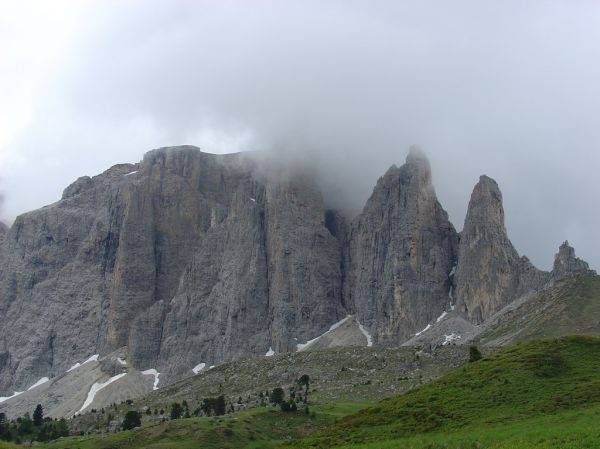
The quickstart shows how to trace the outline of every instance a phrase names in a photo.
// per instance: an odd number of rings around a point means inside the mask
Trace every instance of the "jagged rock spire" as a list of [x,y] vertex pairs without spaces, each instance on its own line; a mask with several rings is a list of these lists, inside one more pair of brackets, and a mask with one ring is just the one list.
[[437,200],[431,181],[431,174],[428,160],[423,152],[413,146],[406,159],[406,163],[400,167],[392,166],[378,182],[361,215],[353,222],[349,247],[349,268],[345,291],[346,303],[354,309],[360,322],[367,326],[374,335],[378,343],[400,343],[413,335],[442,313],[448,304],[449,281],[448,276],[456,259],[457,235],[446,213]]
[[495,180],[483,174],[473,190],[469,204],[459,247],[458,264],[455,277],[457,304],[459,311],[468,319],[478,325],[513,299],[542,282],[543,275],[525,257],[520,258],[508,237],[505,226],[501,192]]
[[568,241],[565,241],[559,248],[559,250],[555,257],[552,273],[553,278],[558,279],[575,274],[588,272],[590,271],[588,263],[583,260],[576,257],[574,248],[570,246]]

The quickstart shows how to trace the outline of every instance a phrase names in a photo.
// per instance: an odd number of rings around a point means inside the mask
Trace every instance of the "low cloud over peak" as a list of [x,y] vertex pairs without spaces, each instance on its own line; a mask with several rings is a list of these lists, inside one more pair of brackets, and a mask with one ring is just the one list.
[[[517,248],[542,268],[549,268],[558,244],[568,238],[583,258],[600,267],[600,247],[595,237],[600,211],[590,205],[599,204],[600,181],[593,169],[600,165],[598,120],[600,64],[596,44],[600,39],[600,6],[595,2],[532,1],[525,4],[514,2],[368,2],[241,2],[89,1],[76,8],[59,1],[49,19],[36,12],[36,2],[9,2],[0,6],[0,26],[12,32],[10,66],[18,69],[0,77],[6,93],[0,94],[0,116],[11,116],[10,111],[21,111],[9,141],[0,139],[0,171],[7,196],[5,214],[11,216],[58,199],[63,188],[80,175],[98,173],[114,163],[138,161],[148,149],[186,142],[213,153],[264,149],[317,162],[330,200],[343,209],[359,211],[377,180],[391,164],[403,164],[410,145],[417,142],[429,156],[436,191],[457,229],[461,228],[471,190],[483,172],[497,180],[503,193],[508,232]],[[39,59],[51,44],[54,57],[48,61]],[[36,27],[12,27],[29,21],[34,20]],[[48,39],[57,28],[62,38]],[[29,95],[10,96],[10,89]]]

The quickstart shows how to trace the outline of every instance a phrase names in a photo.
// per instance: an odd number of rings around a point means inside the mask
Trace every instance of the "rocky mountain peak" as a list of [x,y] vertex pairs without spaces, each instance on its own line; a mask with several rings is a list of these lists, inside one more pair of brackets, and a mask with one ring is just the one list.
[[411,146],[408,154],[406,158],[406,162],[404,166],[405,172],[416,175],[416,178],[422,186],[426,186],[432,188],[431,183],[431,170],[429,161],[424,151],[415,145]]
[[481,323],[517,296],[530,290],[542,282],[544,276],[525,258],[520,258],[507,235],[504,223],[504,213],[501,192],[496,181],[483,174],[473,190],[464,224],[459,247],[458,265],[455,276],[457,304],[459,311],[470,321],[476,324]]
[[429,163],[424,153],[416,148],[411,148],[404,165],[400,167],[392,166],[378,182],[363,211],[352,224],[349,248],[348,281],[345,287],[345,300],[354,309],[360,322],[372,332],[377,343],[400,343],[425,327],[429,321],[440,315],[448,305],[449,273],[456,260],[457,235],[446,213],[437,200],[432,184]]
[[570,246],[568,241],[565,241],[559,248],[559,250],[555,257],[552,273],[552,276],[556,279],[583,272],[590,272],[588,263],[583,260],[576,257],[574,248]]
[[429,161],[425,152],[419,147],[415,145],[412,145],[409,150],[408,154],[406,158],[406,164],[412,164],[419,165],[428,170],[426,171],[430,171],[430,166]]
[[472,225],[485,226],[488,231],[497,232],[501,234],[506,234],[504,218],[503,201],[502,194],[495,180],[483,174],[473,189],[468,209],[467,218],[465,221],[465,228]]

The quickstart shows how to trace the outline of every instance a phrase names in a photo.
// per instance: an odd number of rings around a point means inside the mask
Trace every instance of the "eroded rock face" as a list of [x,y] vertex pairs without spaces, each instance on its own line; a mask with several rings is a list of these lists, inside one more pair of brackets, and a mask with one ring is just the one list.
[[413,147],[402,167],[393,166],[378,182],[362,213],[353,223],[349,242],[348,259],[348,270],[345,295],[347,305],[355,312],[358,320],[369,329],[378,344],[400,343],[422,329],[433,319],[441,314],[449,305],[450,272],[456,260],[457,248],[457,234],[446,213],[437,200],[432,183],[429,163],[423,153]]
[[43,376],[53,378],[92,355],[122,350],[131,366],[140,370],[155,369],[160,373],[161,386],[192,374],[192,368],[202,363],[207,367],[225,361],[265,355],[270,347],[277,353],[296,350],[297,344],[316,338],[350,313],[378,345],[399,345],[426,327],[457,301],[457,310],[472,323],[480,323],[509,302],[552,279],[589,269],[567,244],[561,246],[552,275],[537,270],[527,259],[518,255],[506,235],[501,193],[493,180],[483,175],[473,192],[460,241],[434,191],[428,159],[413,147],[402,167],[392,166],[378,182],[362,213],[351,222],[333,210],[326,210],[313,172],[305,167],[292,167],[254,153],[214,155],[186,146],[152,150],[138,164],[118,164],[100,175],[80,178],[64,190],[61,201],[18,217],[10,229],[0,226],[0,397],[28,387]]
[[165,383],[191,373],[191,368],[202,361],[208,365],[238,358],[263,355],[271,346],[279,352],[295,348],[296,338],[303,342],[325,331],[345,314],[341,302],[341,245],[325,226],[325,212],[320,194],[310,173],[276,171],[276,178],[263,175],[252,154],[208,155],[191,146],[150,151],[139,164],[121,164],[98,176],[81,178],[66,189],[60,202],[18,217],[7,235],[0,266],[0,392],[26,386],[43,376],[53,377],[94,353],[106,353],[123,346],[129,347],[128,359],[139,369],[158,368]]
[[520,257],[508,238],[504,222],[504,213],[500,189],[494,180],[484,175],[480,179],[472,193],[460,241],[456,273],[454,279],[456,287],[455,293],[458,310],[470,321],[476,324],[481,323],[501,308],[519,296],[542,285],[548,278],[547,274],[536,269],[526,257]]
[[593,270],[590,270],[588,263],[583,260],[576,257],[574,248],[570,246],[568,241],[565,241],[559,248],[559,250],[555,257],[552,273],[552,277],[555,279],[560,279],[565,277],[582,273],[593,273]]
[[0,221],[0,252],[1,250],[1,246],[5,239],[6,234],[8,231],[8,226],[4,223]]

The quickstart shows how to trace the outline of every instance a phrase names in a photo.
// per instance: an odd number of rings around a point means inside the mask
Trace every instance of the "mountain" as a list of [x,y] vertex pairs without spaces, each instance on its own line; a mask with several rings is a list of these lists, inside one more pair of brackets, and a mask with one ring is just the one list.
[[400,168],[393,166],[378,181],[362,212],[352,224],[348,253],[349,267],[345,292],[346,303],[356,312],[358,319],[373,331],[377,344],[397,344],[403,342],[449,306],[448,292],[450,287],[448,275],[456,263],[458,236],[446,213],[438,202],[432,183],[429,162],[420,150],[412,148],[404,165]]
[[[314,348],[349,345],[397,345],[425,335],[450,320],[472,330],[518,299],[550,287],[562,278],[589,271],[567,246],[561,248],[553,273],[543,273],[517,254],[505,233],[501,194],[492,178],[482,177],[474,190],[462,234],[457,233],[436,197],[429,162],[421,151],[412,147],[402,167],[392,166],[379,181],[361,213],[353,221],[325,207],[315,172],[310,166],[285,164],[259,153],[212,155],[189,146],[150,150],[138,164],[118,164],[98,176],[80,178],[65,189],[61,201],[17,217],[0,246],[0,393],[6,398],[45,379],[57,380],[73,366],[99,354],[99,369],[81,386],[107,382],[119,374],[138,376],[138,393],[151,391],[157,378],[161,387],[223,362],[294,351],[307,346]],[[127,370],[114,364],[116,353],[127,365]],[[350,315],[354,318],[334,330],[330,329]]]
[[140,163],[119,165],[94,178],[84,177],[67,187],[60,202],[18,217],[6,236],[0,263],[0,391],[29,385],[43,376],[54,377],[93,354],[105,354],[126,346],[127,361],[141,370],[159,368],[163,383],[192,374],[192,368],[201,363],[212,365],[223,361],[266,353],[271,346],[276,352],[294,350],[297,342],[309,340],[346,315],[341,304],[340,244],[325,227],[323,202],[311,173],[261,165],[253,154],[215,156],[189,146],[151,151]]
[[484,175],[475,186],[471,196],[461,236],[458,254],[458,262],[454,278],[456,288],[457,308],[466,319],[475,324],[479,324],[488,319],[491,315],[516,298],[528,292],[539,288],[547,282],[549,275],[536,269],[526,257],[520,257],[507,236],[504,220],[504,213],[500,189],[494,180]]

